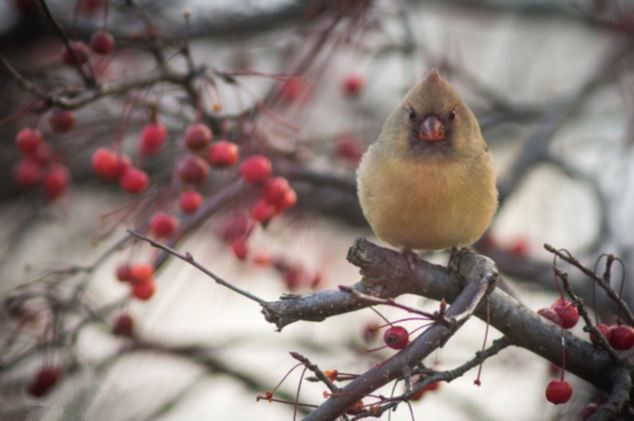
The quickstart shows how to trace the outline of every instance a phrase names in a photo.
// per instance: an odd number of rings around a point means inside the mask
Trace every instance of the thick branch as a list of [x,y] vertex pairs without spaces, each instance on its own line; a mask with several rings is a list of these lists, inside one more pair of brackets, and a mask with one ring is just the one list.
[[[459,253],[457,261],[458,277],[451,277],[446,268],[423,261],[418,262],[414,271],[410,270],[408,261],[398,252],[380,247],[365,240],[358,240],[349,253],[349,260],[361,268],[364,279],[352,287],[365,293],[382,297],[392,297],[412,293],[439,300],[443,298],[449,302],[454,302],[461,290],[461,279],[467,279],[466,275],[482,270],[495,270],[490,260],[470,253]],[[556,364],[561,364],[561,329],[538,315],[502,291],[497,289],[488,297],[492,325],[512,340],[513,344],[527,349]],[[293,296],[263,305],[263,312],[268,321],[276,324],[279,329],[298,320],[319,321],[331,316],[357,310],[365,306],[351,295],[336,291],[326,291],[306,296]],[[590,343],[564,331],[567,348],[567,369],[573,373],[607,391],[611,390],[613,370],[616,366],[607,353],[594,347]],[[486,315],[484,309],[478,309],[475,314],[484,321]]]
[[468,283],[446,312],[446,317],[455,319],[457,323],[453,328],[437,324],[429,328],[414,340],[411,344],[395,355],[374,368],[369,370],[351,382],[337,393],[333,393],[327,401],[307,416],[305,420],[317,420],[334,419],[343,413],[355,402],[371,392],[395,379],[406,375],[419,363],[432,352],[443,345],[468,318],[494,287],[497,276],[497,271],[484,269],[479,265],[474,265],[469,272]]
[[626,367],[622,367],[614,371],[613,376],[613,384],[611,392],[606,402],[598,408],[596,412],[591,415],[588,419],[588,421],[595,421],[610,420],[614,419],[617,415],[621,414],[626,405],[630,400],[630,393],[632,385],[632,380],[630,371]]

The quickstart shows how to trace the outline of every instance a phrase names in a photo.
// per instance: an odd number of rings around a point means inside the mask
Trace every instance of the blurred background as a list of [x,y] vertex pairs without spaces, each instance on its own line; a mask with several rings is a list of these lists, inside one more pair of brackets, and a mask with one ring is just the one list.
[[[566,249],[591,267],[603,252],[623,258],[624,299],[634,301],[629,281],[634,267],[634,5],[629,0],[447,0],[447,1],[50,1],[45,2],[68,37],[88,43],[93,33],[105,27],[115,37],[115,49],[106,56],[90,55],[91,70],[103,87],[138,79],[164,70],[161,59],[176,71],[205,76],[198,97],[187,86],[162,80],[122,89],[102,98],[83,99],[91,87],[61,59],[63,43],[37,0],[6,0],[0,4],[0,52],[6,64],[0,74],[0,296],[4,303],[0,322],[0,419],[74,420],[264,420],[293,419],[293,405],[255,400],[275,387],[296,363],[287,352],[300,351],[323,369],[359,374],[392,354],[392,350],[366,351],[382,345],[368,327],[383,322],[368,309],[316,323],[298,322],[278,333],[261,315],[258,305],[214,283],[194,267],[170,257],[156,271],[156,291],[149,300],[134,299],[127,285],[116,280],[116,269],[123,262],[156,261],[162,257],[147,245],[126,243],[126,228],[147,229],[147,220],[158,209],[173,212],[181,219],[182,236],[174,248],[191,252],[197,260],[226,280],[267,300],[275,300],[281,295],[334,288],[360,280],[356,268],[345,260],[354,239],[363,236],[374,240],[356,201],[354,172],[362,151],[373,142],[385,118],[431,67],[437,67],[475,111],[495,159],[501,206],[490,230],[475,248],[493,258],[526,304],[535,309],[551,305],[556,292],[544,243]],[[576,419],[595,395],[591,386],[577,380],[572,401],[556,408],[543,399],[543,388],[554,374],[546,361],[522,349],[508,349],[484,363],[482,386],[473,386],[474,371],[426,395],[411,405],[416,419],[513,420]],[[211,170],[210,179],[199,189],[207,203],[219,203],[201,219],[178,214],[177,162],[183,157],[182,131],[202,113],[214,130],[214,139],[229,139],[247,153],[263,153],[271,158],[275,174],[286,177],[297,194],[297,205],[263,227],[248,218],[254,192],[235,188],[236,169]],[[19,156],[14,135],[24,127],[39,126],[55,158],[70,170],[70,188],[53,201],[40,188],[26,188],[15,180]],[[104,183],[92,172],[91,155],[100,146],[117,145],[150,175],[151,188],[141,196],[123,192],[116,183]],[[438,369],[456,368],[482,347],[484,324],[474,318],[425,364]],[[135,148],[142,126],[157,116],[168,129],[166,148],[159,156],[141,157]],[[77,125],[68,134],[51,131],[46,96],[80,100],[73,105]],[[60,381],[42,398],[26,393],[41,366],[60,367]],[[323,402],[323,385],[302,382],[300,401],[313,404]],[[293,400],[299,383],[300,370],[294,370],[278,390],[282,398]],[[236,229],[248,237],[248,257],[239,256],[231,240]],[[113,326],[123,313],[133,320],[133,336],[113,332]],[[592,284],[571,270],[577,290],[587,298]],[[433,310],[438,303],[404,296],[401,302]],[[412,420],[405,404],[390,416],[395,420]],[[615,312],[610,305],[599,298],[597,309],[608,318]],[[445,265],[447,254],[435,253],[426,257]],[[401,311],[382,310],[392,320],[404,317]],[[391,385],[379,393],[390,396]]]

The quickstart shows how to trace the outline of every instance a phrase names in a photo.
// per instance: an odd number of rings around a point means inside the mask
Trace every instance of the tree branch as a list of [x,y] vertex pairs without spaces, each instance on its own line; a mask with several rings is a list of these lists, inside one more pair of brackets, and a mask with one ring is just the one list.
[[444,344],[470,316],[487,295],[494,288],[497,277],[497,272],[488,270],[480,270],[481,266],[477,265],[470,271],[466,286],[446,311],[446,317],[456,320],[456,325],[452,327],[447,327],[440,324],[436,324],[425,331],[415,339],[412,343],[392,357],[375,367],[367,371],[348,384],[337,393],[333,393],[329,399],[306,417],[306,421],[329,419],[334,419],[343,413],[358,400],[380,387],[411,372],[411,369],[436,349]]
[[[396,297],[403,294],[415,294],[438,300],[443,299],[453,303],[459,295],[464,281],[482,273],[495,273],[495,267],[487,257],[462,252],[457,256],[456,274],[452,275],[446,268],[421,260],[412,272],[406,259],[396,251],[383,248],[364,240],[358,240],[349,252],[349,260],[360,268],[364,278],[352,287],[360,292],[381,297]],[[561,364],[561,329],[497,288],[489,297],[490,317],[491,325],[510,338],[513,344],[527,349],[556,364]],[[350,312],[365,307],[364,303],[349,294],[338,291],[326,291],[304,296],[287,296],[277,301],[265,303],[262,310],[267,320],[281,329],[285,326],[298,320],[319,321],[334,315]],[[567,345],[567,367],[569,371],[607,391],[611,389],[611,378],[615,365],[608,353],[593,346],[588,342],[565,331],[564,335]],[[474,313],[481,319],[486,320],[486,312],[481,308]]]

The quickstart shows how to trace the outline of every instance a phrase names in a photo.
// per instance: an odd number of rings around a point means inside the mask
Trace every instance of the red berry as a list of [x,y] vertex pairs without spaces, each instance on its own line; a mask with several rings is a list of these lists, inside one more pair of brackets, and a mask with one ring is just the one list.
[[345,413],[349,415],[357,415],[361,413],[364,409],[364,404],[362,400],[357,400],[357,401],[353,403],[354,404],[347,409],[346,409]]
[[183,182],[197,185],[202,184],[207,178],[209,171],[209,167],[206,162],[197,156],[189,155],[181,160],[178,164],[177,170],[179,176]]
[[315,289],[319,288],[322,282],[323,278],[321,273],[317,272],[312,277],[309,285],[311,289]]
[[114,48],[114,40],[113,35],[106,31],[97,31],[91,38],[90,43],[90,47],[94,52],[98,54],[105,55],[109,54]]
[[116,276],[119,281],[123,282],[127,282],[132,280],[132,276],[131,265],[127,264],[122,264],[117,267],[116,272]]
[[33,161],[29,159],[23,159],[18,162],[14,168],[14,177],[16,182],[19,186],[27,188],[32,187],[38,185],[41,181],[42,176],[40,166]]
[[268,267],[272,266],[273,262],[273,259],[271,255],[265,252],[261,252],[259,253],[253,257],[252,261],[254,265],[264,267]]
[[[610,327],[602,323],[597,323],[595,327],[599,330],[600,334],[607,340],[608,340]],[[599,342],[597,337],[592,333],[590,333],[590,340],[591,340],[593,344],[598,345]]]
[[120,185],[122,189],[130,193],[136,194],[144,191],[147,187],[149,182],[147,174],[143,171],[137,168],[133,167],[129,167],[123,171],[123,173],[120,178]]
[[543,317],[547,319],[560,326],[561,326],[561,319],[556,311],[551,308],[542,308],[537,311],[538,314]]
[[222,236],[225,241],[229,242],[236,238],[241,237],[247,237],[251,230],[249,220],[246,216],[242,215],[237,215],[233,217],[226,221],[222,231]]
[[577,307],[571,302],[566,300],[559,299],[550,307],[555,311],[559,317],[561,321],[560,325],[565,329],[569,329],[575,326],[579,319],[579,315]]
[[202,198],[201,194],[195,191],[187,191],[182,193],[180,197],[179,206],[182,211],[187,214],[191,214],[195,213],[202,203]]
[[154,281],[151,277],[150,279],[143,282],[137,283],[132,284],[132,295],[137,298],[145,301],[150,299],[153,295],[155,291],[155,285]]
[[378,333],[380,328],[379,324],[375,322],[368,322],[364,327],[362,335],[365,342],[370,342],[376,339]]
[[154,155],[158,154],[167,137],[167,130],[165,126],[159,123],[149,123],[143,127],[139,141],[139,152],[143,155]]
[[221,140],[211,145],[209,149],[209,161],[212,166],[221,168],[230,166],[236,163],[239,158],[239,150],[236,144],[225,140]]
[[360,140],[357,136],[349,134],[339,136],[335,140],[335,149],[337,156],[356,164],[360,161],[363,154],[363,147]]
[[86,14],[92,14],[98,10],[99,8],[103,7],[104,0],[80,0],[80,11]]
[[71,111],[65,110],[56,110],[58,111],[53,111],[49,117],[49,123],[54,132],[63,133],[70,131],[74,127],[76,122],[75,113]]
[[99,177],[105,180],[113,180],[119,177],[125,167],[124,160],[129,158],[118,155],[113,151],[104,147],[100,147],[93,153],[91,162],[93,170]]
[[200,150],[208,146],[212,139],[212,132],[209,127],[203,124],[198,123],[189,126],[185,133],[185,143],[188,149],[196,151],[196,150]]
[[134,328],[134,321],[132,317],[127,313],[123,313],[118,315],[115,320],[112,329],[112,333],[117,336],[132,336]]
[[401,326],[392,326],[385,331],[383,338],[385,343],[389,348],[396,349],[403,349],[408,345],[409,341],[409,335],[407,330]]
[[[75,57],[80,65],[86,63],[88,59],[89,50],[85,43],[78,41],[70,41],[70,47],[73,52]],[[65,64],[70,65],[74,65],[75,63],[68,49],[64,45],[62,52],[62,59]]]
[[634,345],[634,331],[631,327],[624,325],[616,325],[609,328],[608,336],[608,340],[610,344],[614,349],[619,350],[627,350],[631,349]]
[[524,257],[528,256],[529,252],[529,245],[526,240],[522,238],[518,238],[512,242],[507,249],[510,254],[520,257]]
[[250,157],[243,161],[240,167],[240,172],[244,180],[250,183],[258,183],[263,181],[270,177],[272,170],[272,165],[269,159],[261,155],[257,155]]
[[269,203],[275,205],[283,200],[287,190],[290,188],[288,181],[283,177],[273,177],[267,181],[264,187],[264,196]]
[[552,380],[547,386],[545,392],[547,400],[552,403],[557,404],[562,404],[566,402],[571,398],[573,391],[571,386],[567,381],[562,381]]
[[266,223],[273,217],[275,212],[275,208],[265,199],[261,199],[251,208],[251,217],[255,220],[261,223]]
[[155,236],[159,238],[164,237],[171,237],[175,231],[179,224],[178,219],[173,216],[163,212],[156,212],[152,217],[150,221],[150,228],[152,232]]
[[43,185],[46,196],[51,200],[53,200],[61,196],[68,188],[70,181],[70,176],[66,167],[62,165],[55,165],[46,172],[43,179]]
[[300,264],[294,264],[290,265],[283,270],[283,279],[288,290],[293,291],[309,283],[310,276],[306,269]]
[[281,100],[288,103],[303,101],[307,100],[310,94],[310,86],[306,79],[300,76],[292,76],[285,81],[281,89],[280,96]]
[[38,129],[34,129],[24,128],[17,133],[16,138],[16,143],[18,148],[22,153],[27,155],[35,152],[43,141],[42,135]]
[[438,389],[441,383],[442,382],[438,381],[433,383],[428,384],[421,389],[416,392],[412,395],[411,399],[415,401],[419,400],[428,392],[434,391]]
[[153,280],[154,270],[153,266],[146,264],[142,263],[138,263],[130,266],[129,271],[129,278],[132,283],[137,284],[147,282]]
[[345,95],[352,96],[358,95],[365,86],[365,78],[362,74],[352,73],[346,77],[343,83],[343,91]]
[[231,242],[231,247],[234,254],[239,260],[245,260],[248,254],[248,246],[246,240],[242,238],[234,238]]
[[40,143],[34,152],[28,154],[28,157],[36,163],[40,165],[45,165],[51,163],[54,157],[50,147],[47,143]]
[[31,395],[37,397],[41,397],[49,393],[52,388],[58,383],[61,377],[61,372],[59,368],[55,367],[44,367],[39,370],[33,382],[30,386],[28,390]]
[[293,189],[289,187],[284,194],[283,198],[275,204],[276,213],[280,213],[289,208],[295,206],[297,199],[296,193]]

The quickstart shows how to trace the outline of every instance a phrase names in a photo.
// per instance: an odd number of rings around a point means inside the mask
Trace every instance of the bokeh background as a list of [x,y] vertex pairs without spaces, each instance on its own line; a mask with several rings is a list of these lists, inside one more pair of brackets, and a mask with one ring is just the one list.
[[[345,255],[356,236],[373,237],[356,203],[354,171],[359,152],[373,141],[387,114],[399,104],[404,93],[432,67],[439,68],[477,114],[498,170],[501,206],[489,233],[476,247],[493,258],[527,305],[536,309],[550,305],[555,294],[545,242],[566,249],[590,265],[605,251],[624,259],[625,299],[632,303],[631,273],[634,268],[633,64],[634,46],[634,6],[627,0],[371,1],[139,1],[135,3],[155,24],[166,51],[173,53],[183,40],[189,40],[192,58],[214,75],[216,100],[227,117],[255,109],[239,119],[219,118],[226,136],[246,132],[279,158],[279,169],[298,192],[298,206],[263,229],[257,226],[249,240],[250,251],[291,262],[304,279],[319,277],[318,290],[356,282],[360,277]],[[257,305],[219,286],[188,264],[170,258],[157,274],[157,293],[147,303],[127,299],[128,289],[113,277],[122,260],[152,258],[154,250],[140,245],[110,254],[88,273],[69,273],[68,267],[89,265],[169,198],[142,201],[98,180],[90,169],[90,154],[116,136],[126,95],[106,98],[77,110],[78,125],[71,136],[51,136],[51,143],[72,172],[71,191],[53,203],[46,203],[37,192],[21,190],[13,181],[12,170],[19,157],[12,141],[16,132],[34,120],[28,113],[19,113],[32,98],[4,68],[0,76],[0,177],[0,296],[8,303],[12,297],[35,294],[25,305],[26,321],[5,309],[0,319],[0,419],[93,420],[210,420],[293,419],[293,406],[256,400],[256,396],[274,387],[295,363],[287,352],[297,350],[324,368],[359,373],[390,355],[392,351],[365,352],[381,343],[363,340],[367,324],[381,322],[369,309],[317,323],[295,323],[280,333],[264,320]],[[485,363],[481,387],[473,386],[474,371],[411,404],[416,419],[473,420],[509,420],[578,419],[583,406],[593,398],[592,388],[577,379],[572,402],[557,408],[544,401],[543,390],[552,373],[547,362],[525,350],[511,348]],[[52,91],[77,84],[77,75],[58,64],[61,43],[35,1],[6,0],[0,4],[0,52],[23,75]],[[238,260],[218,233],[253,199],[247,195],[230,201],[178,244],[220,276],[270,301],[289,291],[289,272]],[[118,41],[114,55],[95,64],[100,79],[114,81],[155,71],[156,61],[140,40],[147,24],[126,1],[112,1],[105,23]],[[181,90],[160,85],[142,93],[127,117],[124,144],[132,145],[148,115],[144,100],[160,104],[175,149],[184,125],[192,120],[193,108]],[[485,324],[473,319],[425,363],[441,370],[460,365],[480,349]],[[75,2],[49,0],[51,11],[72,36],[85,40],[104,23],[103,9],[75,14]],[[44,399],[31,398],[24,391],[44,359],[66,367],[63,381]],[[136,340],[111,335],[112,318],[124,310],[135,318]],[[60,318],[49,296],[65,297],[84,287],[82,305]],[[175,156],[169,154],[145,163],[152,177],[170,177]],[[289,101],[270,99],[285,86],[288,74],[302,74],[300,93]],[[322,400],[322,386],[304,381],[300,401],[319,404]],[[292,398],[299,381],[299,369],[290,375],[279,390]],[[222,189],[232,174],[211,180],[206,193],[210,197]],[[346,93],[346,81],[353,75],[364,82],[357,95]],[[406,296],[402,302],[431,309],[437,304]],[[395,421],[412,419],[404,404],[391,416]],[[435,253],[427,257],[444,265],[447,254]],[[310,282],[302,281],[294,293],[309,292]],[[589,283],[579,276],[579,291],[589,291]],[[608,315],[614,310],[599,301],[599,309]],[[403,314],[389,309],[383,312],[390,319]],[[184,68],[183,62],[169,56],[175,68]]]

